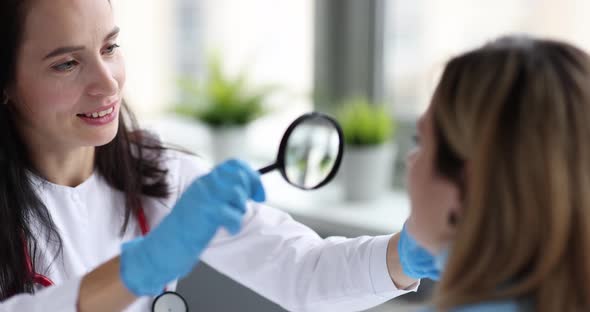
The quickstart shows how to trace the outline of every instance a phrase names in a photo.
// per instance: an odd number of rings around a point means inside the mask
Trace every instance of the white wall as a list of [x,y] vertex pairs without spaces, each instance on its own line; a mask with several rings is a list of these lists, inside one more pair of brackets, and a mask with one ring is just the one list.
[[162,110],[172,99],[173,75],[172,71],[174,67],[171,63],[173,50],[166,47],[173,45],[171,36],[173,23],[171,21],[173,1],[165,0],[113,0],[116,20],[121,29],[120,40],[121,49],[125,56],[127,69],[127,79],[125,97],[130,105],[139,116],[148,116],[153,115]]

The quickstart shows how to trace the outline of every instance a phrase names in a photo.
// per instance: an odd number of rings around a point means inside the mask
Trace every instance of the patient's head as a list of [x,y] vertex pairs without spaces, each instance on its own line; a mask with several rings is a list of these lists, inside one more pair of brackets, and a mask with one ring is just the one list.
[[538,310],[566,311],[588,305],[590,273],[590,61],[588,55],[573,46],[560,42],[518,37],[506,37],[454,58],[447,64],[428,110],[420,120],[418,127],[419,146],[408,158],[409,171],[408,184],[412,206],[408,229],[419,242],[436,255],[449,248],[450,252],[439,289],[441,307],[501,297],[525,297],[535,300]]

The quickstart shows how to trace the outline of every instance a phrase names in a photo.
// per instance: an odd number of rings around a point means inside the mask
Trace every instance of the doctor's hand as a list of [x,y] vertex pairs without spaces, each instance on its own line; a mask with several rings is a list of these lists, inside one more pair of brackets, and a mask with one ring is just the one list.
[[121,277],[126,287],[136,295],[155,295],[162,291],[166,284],[174,280],[187,275],[198,261],[201,254],[221,226],[234,235],[240,230],[242,218],[245,213],[247,200],[251,199],[262,203],[265,199],[265,192],[258,173],[241,161],[231,160],[216,167],[208,174],[193,181],[174,206],[170,214],[164,218],[160,224],[144,237],[125,243],[122,248],[121,259]]
[[404,273],[408,276],[416,279],[427,278],[434,280],[439,280],[440,276],[440,272],[435,265],[435,259],[430,253],[420,246],[408,232],[405,223],[402,231],[401,231],[398,244],[399,259]]

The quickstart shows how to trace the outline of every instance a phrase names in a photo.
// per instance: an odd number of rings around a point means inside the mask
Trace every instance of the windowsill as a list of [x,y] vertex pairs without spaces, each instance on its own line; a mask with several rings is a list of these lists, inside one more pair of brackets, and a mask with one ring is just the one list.
[[294,217],[321,233],[326,233],[330,235],[354,236],[363,235],[378,235],[394,233],[401,230],[409,214],[409,203],[405,192],[392,190],[373,200],[360,202],[350,202],[345,200],[343,190],[337,180],[317,190],[309,191],[301,190],[289,184],[276,172],[263,177],[263,182],[266,188],[268,205],[284,210]]

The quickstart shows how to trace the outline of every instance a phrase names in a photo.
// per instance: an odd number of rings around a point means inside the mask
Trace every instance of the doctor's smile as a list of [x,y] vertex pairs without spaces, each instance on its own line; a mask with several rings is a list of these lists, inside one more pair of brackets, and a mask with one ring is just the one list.
[[96,110],[89,112],[77,114],[78,117],[90,125],[94,125],[98,126],[107,124],[115,120],[118,115],[119,110],[119,106],[120,100],[116,100],[111,104],[100,108],[100,110]]

